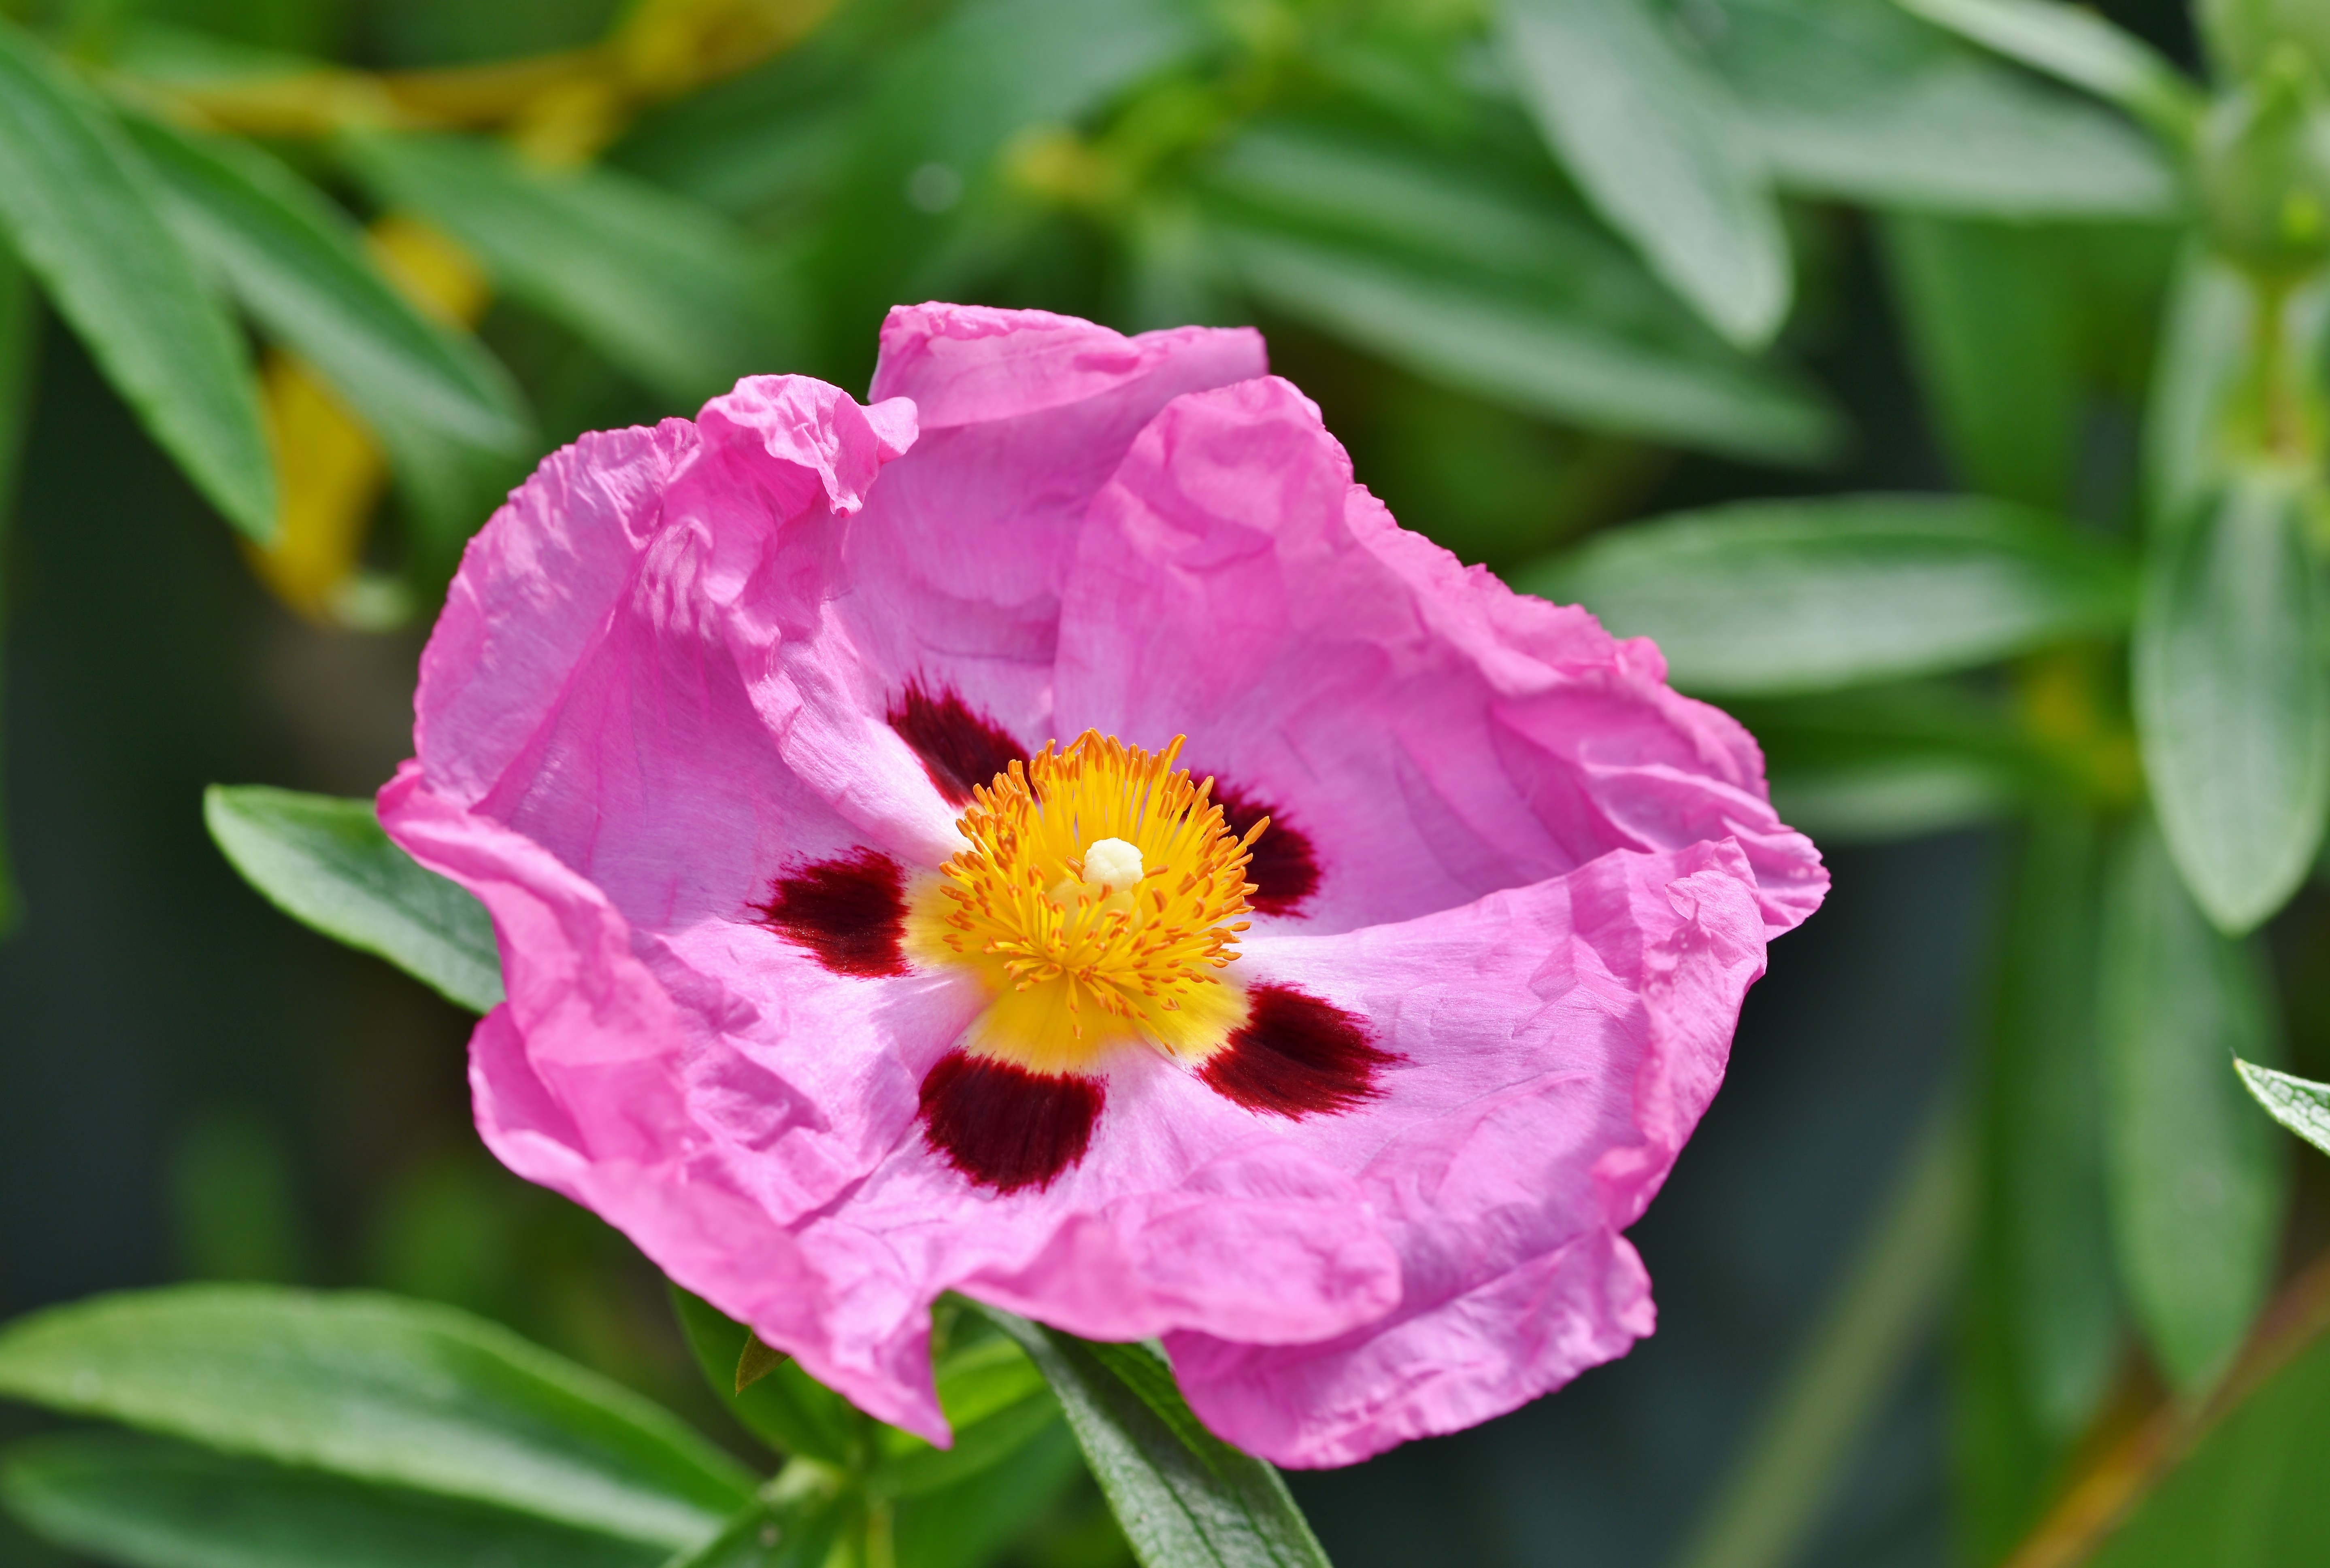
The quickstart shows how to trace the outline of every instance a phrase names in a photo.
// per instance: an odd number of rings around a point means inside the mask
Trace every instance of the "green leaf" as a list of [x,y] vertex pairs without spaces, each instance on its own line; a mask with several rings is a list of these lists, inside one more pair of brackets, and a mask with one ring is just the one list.
[[1583,604],[1619,635],[1656,638],[1678,687],[1703,693],[1776,694],[1822,690],[1973,666],[2051,643],[2113,631],[2128,617],[2129,575],[2121,552],[2033,511],[1976,496],[1867,496],[1747,503],[1634,525],[1599,535],[1577,552],[1514,575],[1517,589]]
[[2126,1522],[2088,1563],[2095,1568],[2308,1568],[2330,1555],[2330,1487],[2322,1486],[2320,1456],[2330,1450],[2330,1338],[2319,1337],[2209,1431],[2181,1465],[2136,1503]]
[[1778,367],[1757,364],[1730,348],[1680,307],[1631,257],[1563,209],[1557,196],[1482,166],[1483,160],[1300,128],[1264,127],[1240,138],[1206,176],[1212,243],[1246,291],[1273,307],[1375,353],[1430,380],[1526,411],[1595,428],[1770,460],[1813,463],[1833,453],[1842,433],[1839,420],[1816,392]]
[[2247,930],[2275,912],[2303,881],[2319,847],[2330,803],[2330,668],[2324,656],[2330,619],[2319,569],[2305,537],[2322,505],[2305,475],[2263,469],[2237,477],[2211,513],[2151,550],[2133,655],[2134,703],[2145,768],[2163,831],[2185,879],[2209,916],[2230,933]]
[[528,166],[505,146],[468,137],[365,134],[344,141],[349,164],[384,203],[412,209],[437,223],[480,258],[501,288],[563,325],[658,394],[687,409],[749,373],[783,364],[782,300],[777,276],[740,230],[713,210],[610,169],[546,171]]
[[1660,10],[1642,0],[1504,0],[1501,30],[1507,61],[1546,137],[1596,209],[1640,250],[1653,269],[1730,340],[1751,349],[1768,341],[1785,316],[1791,290],[1787,236],[1760,161],[1721,85],[1680,50]]
[[2249,1092],[2279,1124],[2325,1152],[2330,1154],[2330,1085],[2312,1082],[2236,1059],[2235,1067]]
[[696,1548],[752,1498],[752,1478],[733,1460],[658,1407],[491,1324],[450,1308],[370,1294],[321,1294],[252,1286],[190,1286],[99,1298],[23,1318],[0,1333],[0,1393],[70,1413],[103,1418],[236,1454],[496,1507],[672,1550]]
[[1148,1568],[1185,1568],[1185,1564],[1323,1566],[1328,1561],[1275,1469],[1212,1436],[1189,1410],[1161,1357],[1147,1346],[1085,1342],[997,1308],[978,1308],[1026,1350],[1056,1395],[1087,1460],[1141,1561]]
[[212,786],[204,794],[204,818],[214,841],[240,873],[287,914],[343,942],[384,958],[461,1006],[482,1014],[503,1000],[499,959],[489,917],[472,894],[419,865],[381,831],[371,801],[299,793],[258,786]]
[[260,543],[272,539],[278,521],[275,481],[247,354],[232,320],[162,215],[164,199],[158,183],[106,109],[40,45],[14,24],[0,18],[0,223],[102,370],[162,446],[231,524]]
[[1895,7],[1856,0],[1730,0],[1721,27],[1703,29],[1709,61],[1731,90],[1738,120],[1759,146],[1775,181],[1787,190],[1870,203],[1884,208],[2005,218],[2162,216],[2174,212],[2180,199],[2175,171],[2155,144],[2112,111],[2036,82],[1983,56]]
[[423,315],[369,261],[355,223],[279,162],[237,140],[197,137],[150,121],[131,121],[132,135],[170,191],[174,215],[187,243],[213,264],[261,326],[311,364],[356,411],[375,425],[416,424],[481,447],[508,449],[530,441],[530,425],[514,383],[473,339],[448,329]]
[[2200,117],[2200,95],[2191,83],[2147,45],[2091,10],[2054,0],[1899,0],[1905,9],[2001,54],[2112,101],[2178,144],[2189,138]]
[[2204,1389],[2236,1348],[2267,1294],[2287,1185],[2283,1150],[2251,1109],[2229,1066],[2234,1058],[2260,1062],[2275,1054],[2273,1009],[2259,953],[2222,935],[2202,916],[2151,825],[2139,822],[2118,854],[2104,902],[2099,1020],[2105,1070],[2107,1186],[2117,1268],[2128,1299],[2161,1366],[2179,1390]]
[[555,1524],[532,1516],[124,1433],[87,1431],[17,1444],[0,1459],[0,1497],[17,1517],[59,1546],[138,1568],[442,1568],[449,1563],[493,1563],[497,1568],[654,1568],[668,1554],[659,1546]]
[[865,1422],[842,1396],[819,1384],[790,1358],[739,1391],[735,1375],[752,1330],[718,1312],[710,1304],[674,1285],[669,1290],[686,1337],[701,1371],[721,1402],[742,1424],[780,1451],[837,1466],[850,1466],[862,1440],[858,1434]]

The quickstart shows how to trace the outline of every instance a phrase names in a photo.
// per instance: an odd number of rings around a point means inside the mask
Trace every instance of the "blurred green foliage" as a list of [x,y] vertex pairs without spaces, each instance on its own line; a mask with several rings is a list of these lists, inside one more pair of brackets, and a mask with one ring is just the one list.
[[[2290,1205],[2292,1149],[2241,1092],[2233,1057],[2292,1126],[2320,1126],[2311,1086],[2269,1071],[2304,986],[2323,934],[2304,921],[2330,808],[2330,13],[2316,0],[2203,0],[2194,18],[2207,70],[2191,75],[2098,13],[2041,0],[18,0],[0,6],[0,524],[5,524],[39,300],[46,301],[293,609],[327,625],[377,629],[427,619],[468,535],[534,457],[584,429],[685,412],[744,371],[787,369],[861,385],[885,308],[933,296],[1070,310],[1128,328],[1259,320],[1401,516],[1465,556],[1660,641],[1678,686],[1726,703],[1764,742],[1783,814],[1823,840],[1876,840],[1987,823],[2008,843],[1979,1044],[1952,1116],[1919,1152],[1833,1306],[1691,1547],[1694,1563],[1786,1562],[1837,1486],[1837,1464],[1948,1297],[1960,1556],[1969,1563],[2317,1562],[2330,1541],[2303,1456],[2320,1442],[2321,1316]],[[403,1509],[274,1451],[76,1436],[17,1451],[0,1487],[36,1528],[123,1563],[289,1562],[331,1532],[378,1535],[380,1563],[425,1563],[515,1525],[440,1498]],[[355,1249],[374,1283],[493,1316],[711,1416],[596,1223],[448,1151],[413,1160]],[[221,846],[288,912],[480,1007],[497,992],[479,917],[386,845],[362,804],[236,789],[209,805]],[[1109,1563],[1125,1553],[1050,1398],[999,1403],[1015,1488],[956,1475],[947,1505],[873,1511],[820,1482],[752,1505],[895,1563]],[[190,1276],[298,1281],[316,1267],[275,1135],[231,1107],[201,1119],[172,1156],[183,1264]],[[1866,241],[1955,494],[1833,494],[1859,434],[1853,405],[1816,370],[1840,326],[1837,254]],[[792,1370],[731,1407],[741,1426],[890,1497],[918,1461]],[[1689,454],[1774,496],[1633,524],[1643,498]],[[507,1562],[600,1560],[537,1520],[497,1547]],[[779,1561],[757,1521],[733,1524],[701,1561]],[[0,929],[16,913],[0,844]],[[694,1349],[728,1331],[692,1315]]]

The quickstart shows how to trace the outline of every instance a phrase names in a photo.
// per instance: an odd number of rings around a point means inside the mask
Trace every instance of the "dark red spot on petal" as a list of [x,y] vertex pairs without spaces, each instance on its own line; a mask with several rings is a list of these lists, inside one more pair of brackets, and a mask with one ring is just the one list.
[[907,972],[901,946],[906,911],[904,874],[894,859],[863,847],[846,857],[811,864],[780,877],[760,912],[767,927],[810,953],[834,973],[865,977],[895,976]]
[[887,714],[888,723],[921,760],[933,782],[950,803],[960,808],[971,803],[972,788],[987,784],[1028,753],[991,720],[971,709],[952,690],[933,694],[918,684],[910,685]]
[[1104,1102],[1103,1083],[1078,1076],[1052,1077],[1032,1073],[1011,1064],[956,1051],[943,1058],[926,1074],[920,1090],[920,1112],[928,1143],[973,1182],[1009,1194],[1031,1186],[1042,1189],[1083,1157]]
[[1295,1118],[1349,1110],[1380,1092],[1374,1081],[1375,1071],[1398,1059],[1373,1044],[1366,1022],[1351,1013],[1284,985],[1256,986],[1249,994],[1248,1021],[1231,1034],[1226,1048],[1208,1059],[1198,1076],[1214,1090],[1247,1109]]
[[1300,912],[1300,907],[1317,888],[1321,875],[1311,841],[1277,810],[1238,791],[1223,787],[1217,779],[1213,797],[1223,808],[1226,825],[1234,836],[1241,836],[1265,816],[1271,822],[1253,846],[1246,879],[1257,887],[1248,902],[1257,912],[1280,916]]

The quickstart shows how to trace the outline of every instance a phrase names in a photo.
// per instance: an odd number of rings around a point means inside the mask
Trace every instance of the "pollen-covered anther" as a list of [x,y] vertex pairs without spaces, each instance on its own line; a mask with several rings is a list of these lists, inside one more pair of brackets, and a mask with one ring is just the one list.
[[977,969],[995,997],[968,1043],[971,1050],[1041,1073],[1080,1071],[1114,1045],[1142,1039],[1186,1060],[1200,1061],[1218,1049],[1246,1013],[1243,994],[1218,973],[1236,958],[1236,936],[1247,929],[1247,864],[1267,819],[1234,836],[1210,789],[1173,767],[1180,739],[1155,754],[1089,731],[1062,751],[1052,746],[978,789],[957,825],[969,845],[942,864],[936,888],[919,900],[909,923],[909,944],[921,958]]

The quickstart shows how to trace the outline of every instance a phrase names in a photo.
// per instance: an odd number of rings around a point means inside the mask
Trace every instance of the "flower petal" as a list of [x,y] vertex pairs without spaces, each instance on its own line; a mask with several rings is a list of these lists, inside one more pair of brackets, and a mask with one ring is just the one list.
[[1569,871],[1612,849],[1675,849],[1698,841],[1737,838],[1756,867],[1765,921],[1774,932],[1791,928],[1816,907],[1827,881],[1810,842],[1781,826],[1769,806],[1757,747],[1729,717],[1667,689],[1662,661],[1647,639],[1615,640],[1583,610],[1522,597],[1397,524],[1362,487],[1310,401],[1285,382],[1266,378],[1176,400],[1143,432],[1093,508],[1063,600],[1056,684],[1058,724],[1070,732],[1088,725],[1144,745],[1187,732],[1186,760],[1298,828],[1318,862],[1319,887],[1299,908],[1329,930],[1393,921]]
[[1165,1341],[1193,1408],[1223,1437],[1284,1465],[1349,1464],[1412,1437],[1456,1430],[1510,1410],[1624,1350],[1653,1327],[1646,1275],[1620,1232],[1641,1215],[1719,1085],[1742,996],[1763,969],[1765,937],[1752,873],[1738,847],[1726,843],[1653,855],[1618,851],[1560,878],[1403,924],[1336,935],[1256,934],[1246,968],[1264,978],[1293,980],[1377,1025],[1378,1045],[1401,1059],[1381,1072],[1382,1094],[1342,1114],[1276,1124],[1283,1138],[1354,1176],[1402,1259],[1403,1299],[1394,1311],[1354,1332],[1311,1345],[1266,1346],[1236,1337],[1178,1332]]

